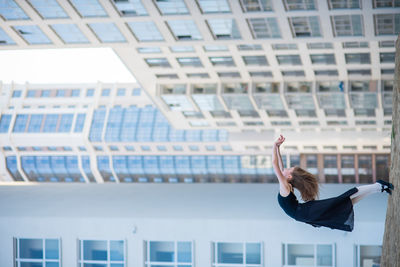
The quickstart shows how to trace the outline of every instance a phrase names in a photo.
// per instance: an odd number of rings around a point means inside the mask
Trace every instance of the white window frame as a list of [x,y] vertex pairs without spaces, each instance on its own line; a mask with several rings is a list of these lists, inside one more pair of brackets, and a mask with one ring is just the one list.
[[[241,241],[212,241],[211,244],[212,257],[211,262],[212,260],[212,267],[223,267],[227,266],[248,267],[260,267],[264,265],[264,245],[262,241],[256,241],[252,242],[248,241],[245,242]],[[242,244],[243,262],[242,264],[230,263],[218,263],[218,244],[220,243],[237,243]],[[260,244],[260,264],[246,264],[246,244]]]
[[[177,240],[173,241],[169,240],[145,240],[144,243],[146,254],[145,253],[144,265],[145,267],[149,267],[153,265],[164,266],[169,267],[167,266],[176,267],[179,265],[194,266],[194,241],[192,240]],[[174,244],[174,261],[172,262],[154,262],[150,261],[150,242],[173,242]],[[182,262],[178,262],[177,256],[178,254],[178,242],[190,242],[191,244],[191,263]]]
[[332,267],[336,266],[336,244],[334,243],[299,243],[294,242],[290,243],[282,243],[282,246],[284,246],[284,251],[285,255],[281,255],[284,257],[284,262],[282,262],[282,267],[294,267],[292,266],[301,267],[310,267],[309,265],[305,266],[299,265],[293,265],[286,264],[284,263],[288,263],[288,245],[313,245],[314,249],[314,265],[312,266],[318,267],[317,262],[317,246],[320,245],[331,245],[332,247],[332,265],[330,266],[325,266],[328,267]]
[[[77,259],[77,263],[78,267],[84,267],[85,262],[86,263],[93,264],[106,264],[107,267],[110,267],[110,264],[123,264],[124,267],[127,267],[126,259],[127,257],[127,251],[126,240],[124,239],[103,239],[85,238],[83,239],[77,239],[77,255],[78,255]],[[83,252],[84,252],[83,247],[83,241],[106,241],[107,243],[107,261],[93,260],[84,260],[83,257],[84,257]],[[122,261],[111,261],[110,256],[110,241],[123,241],[124,243],[124,249],[123,247],[124,255],[124,260]]]
[[355,244],[354,250],[355,256],[354,255],[355,263],[355,267],[361,267],[361,263],[360,256],[361,256],[360,251],[360,246],[377,246],[382,248],[382,245],[374,244]]
[[[41,263],[44,267],[46,262],[56,262],[61,266],[62,266],[61,255],[61,239],[57,237],[38,238],[36,237],[14,237],[14,258],[13,256],[14,260],[15,267],[21,267],[21,263],[24,262]],[[43,259],[34,259],[20,258],[20,239],[37,239],[42,240],[43,255]],[[58,259],[46,259],[46,250],[45,243],[46,239],[53,239],[58,240]]]

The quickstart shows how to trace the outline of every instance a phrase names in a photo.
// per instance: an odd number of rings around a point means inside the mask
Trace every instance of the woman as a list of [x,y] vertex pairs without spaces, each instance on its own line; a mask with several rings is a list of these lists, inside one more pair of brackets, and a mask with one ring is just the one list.
[[[316,227],[324,226],[333,229],[337,229],[345,231],[353,231],[354,219],[353,205],[369,194],[386,191],[389,195],[394,187],[391,183],[379,180],[374,184],[360,186],[352,188],[341,195],[337,197],[321,200],[314,200],[318,197],[319,189],[318,181],[315,176],[297,166],[288,169],[284,169],[279,149],[280,145],[286,140],[282,135],[274,142],[273,154],[273,166],[275,173],[278,178],[280,187],[278,197],[278,202],[287,215],[298,221],[304,222]],[[305,202],[300,204],[293,192],[293,188],[297,188],[301,192],[301,197]]]

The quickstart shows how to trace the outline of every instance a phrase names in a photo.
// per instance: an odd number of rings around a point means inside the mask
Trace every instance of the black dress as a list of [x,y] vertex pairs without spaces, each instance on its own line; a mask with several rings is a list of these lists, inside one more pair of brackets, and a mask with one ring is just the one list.
[[319,227],[321,226],[352,232],[354,225],[354,214],[352,202],[350,196],[359,190],[355,187],[336,197],[320,200],[314,200],[303,203],[299,203],[292,191],[287,197],[283,197],[278,193],[278,201],[281,207],[285,212],[288,215],[294,219],[311,225],[315,227]]

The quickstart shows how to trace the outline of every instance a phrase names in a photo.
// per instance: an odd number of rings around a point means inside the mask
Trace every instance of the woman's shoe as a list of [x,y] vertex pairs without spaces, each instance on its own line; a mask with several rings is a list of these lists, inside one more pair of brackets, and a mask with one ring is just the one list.
[[[383,180],[377,180],[376,182],[382,185],[383,186],[389,187],[388,188],[393,190],[394,188],[393,184],[389,182],[387,182]],[[383,193],[383,190],[382,191]]]
[[383,188],[382,191],[382,192],[385,191],[390,195],[392,195],[392,190],[390,188],[386,187],[387,188]]

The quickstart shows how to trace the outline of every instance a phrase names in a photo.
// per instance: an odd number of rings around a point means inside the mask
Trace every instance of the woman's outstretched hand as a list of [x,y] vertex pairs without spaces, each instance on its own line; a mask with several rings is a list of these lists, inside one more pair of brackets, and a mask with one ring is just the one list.
[[277,140],[276,140],[274,144],[276,145],[274,146],[280,147],[280,146],[285,140],[285,136],[284,138],[281,134]]

